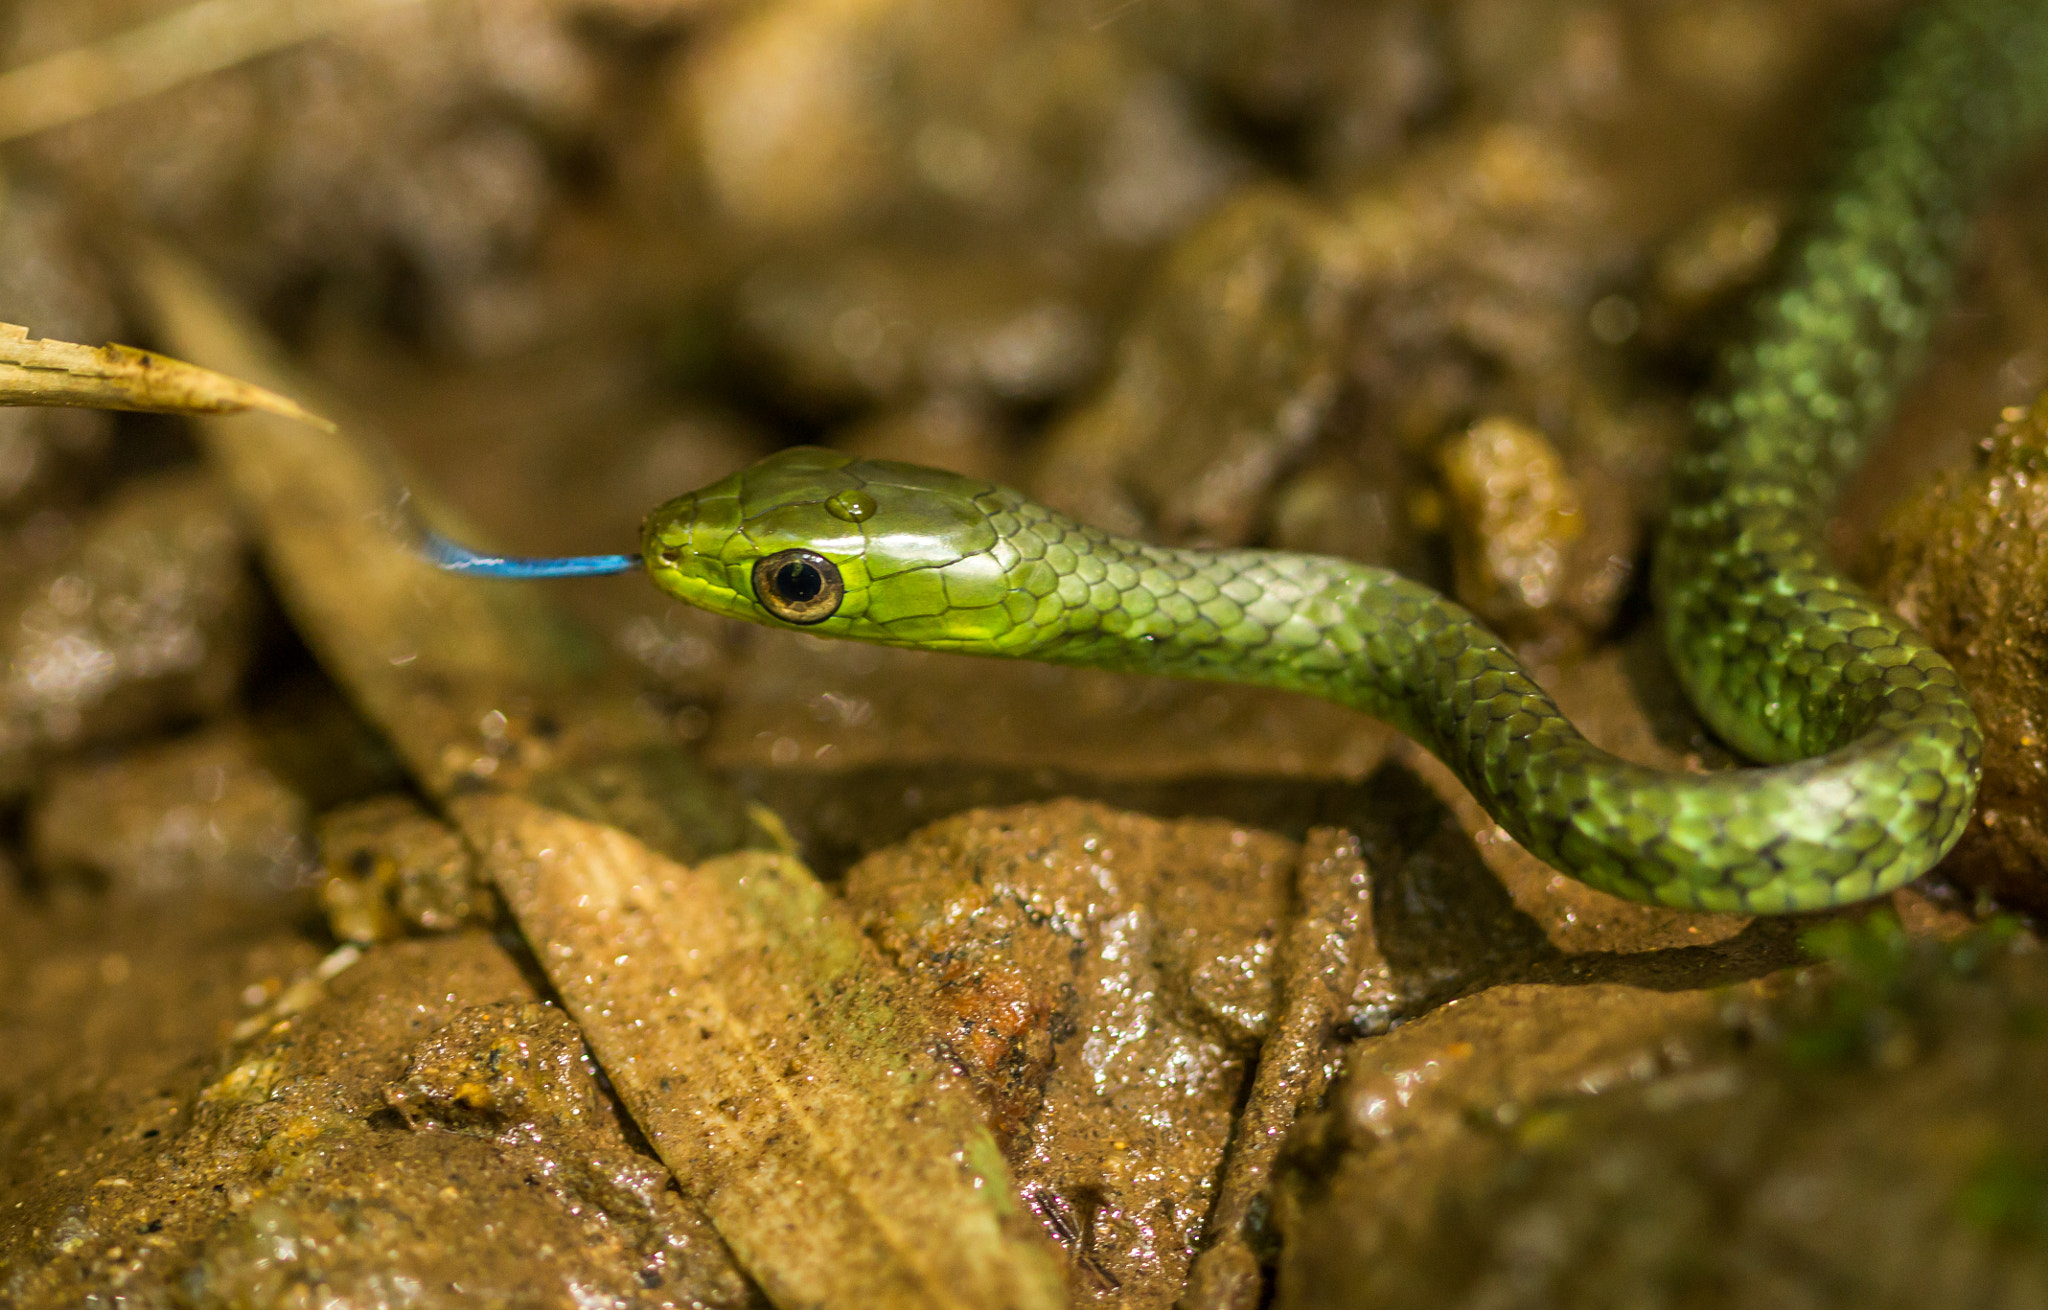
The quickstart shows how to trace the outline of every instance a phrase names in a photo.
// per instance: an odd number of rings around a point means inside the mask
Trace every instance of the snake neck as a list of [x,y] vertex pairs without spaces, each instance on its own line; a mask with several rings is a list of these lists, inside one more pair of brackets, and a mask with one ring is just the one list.
[[1432,634],[1455,628],[1461,652],[1480,640],[1504,668],[1514,657],[1463,609],[1428,588],[1386,570],[1332,557],[1253,549],[1212,550],[1165,547],[1123,538],[1070,519],[1008,491],[983,498],[1007,559],[1014,622],[971,651],[1120,671],[1241,683],[1309,693],[1341,703],[1428,738],[1432,731],[1416,707],[1430,698],[1416,676]]

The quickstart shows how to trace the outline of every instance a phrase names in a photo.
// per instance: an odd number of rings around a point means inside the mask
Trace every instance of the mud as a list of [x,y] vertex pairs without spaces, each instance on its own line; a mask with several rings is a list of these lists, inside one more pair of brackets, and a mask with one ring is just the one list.
[[[144,1051],[107,1052],[113,1083],[136,1091],[71,1112],[117,1109],[91,1144],[16,1207],[6,1231],[9,1300],[23,1306],[71,1304],[90,1292],[162,1295],[196,1306],[402,1298],[416,1304],[541,1303],[586,1291],[632,1305],[747,1306],[750,1294],[718,1241],[680,1199],[597,1084],[579,1038],[555,1009],[539,1002],[518,963],[487,936],[471,935],[377,949],[358,961],[316,970],[302,941],[258,942],[249,964],[295,963],[295,983],[264,1003],[277,974],[247,984],[245,997],[201,993],[222,1020],[254,1008],[224,1047],[210,1024],[185,1021],[183,1049],[150,1080],[136,1082]],[[160,987],[161,968],[128,978]],[[95,972],[109,991],[111,971],[103,955]]]

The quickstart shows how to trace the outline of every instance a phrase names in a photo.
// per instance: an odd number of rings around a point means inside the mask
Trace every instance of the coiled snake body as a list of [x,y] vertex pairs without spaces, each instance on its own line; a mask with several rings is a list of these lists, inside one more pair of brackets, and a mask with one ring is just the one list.
[[728,615],[876,643],[1265,685],[1315,694],[1392,722],[1444,760],[1500,824],[1540,858],[1598,888],[1636,900],[1707,910],[1798,912],[1876,896],[1921,875],[1958,839],[1974,801],[1981,736],[1951,667],[1900,620],[1832,569],[1821,536],[1834,497],[1910,377],[1983,194],[2048,118],[2048,0],[1948,0],[1913,13],[1778,289],[1761,301],[1754,333],[1724,361],[1722,385],[1698,406],[1699,443],[1680,462],[1652,576],[1669,653],[1694,703],[1721,737],[1766,767],[1703,775],[1664,774],[1622,761],[1585,741],[1507,648],[1466,610],[1419,584],[1351,561],[1271,551],[1169,549],[1113,536],[1070,520],[1011,491],[939,471],[797,448],[658,508],[646,521],[641,560],[658,586],[687,602]]

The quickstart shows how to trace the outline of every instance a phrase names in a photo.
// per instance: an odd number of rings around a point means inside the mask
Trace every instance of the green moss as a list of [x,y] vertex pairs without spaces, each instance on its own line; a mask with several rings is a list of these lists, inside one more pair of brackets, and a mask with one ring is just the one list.
[[1789,1062],[1802,1068],[1826,1068],[1858,1063],[1891,1064],[1909,1056],[1915,1045],[1938,1038],[1938,1033],[1920,1031],[1936,997],[1946,988],[1981,974],[1990,958],[2006,950],[2022,930],[2018,920],[2001,916],[1958,938],[1942,941],[1910,935],[1892,913],[1881,911],[1856,920],[1831,921],[1802,935],[1802,947],[1828,968],[1816,988],[1785,1007],[1778,1048]]
[[2024,1151],[2003,1139],[1988,1149],[1958,1190],[1953,1204],[1958,1217],[1969,1225],[1994,1236],[2048,1245],[2048,1151]]

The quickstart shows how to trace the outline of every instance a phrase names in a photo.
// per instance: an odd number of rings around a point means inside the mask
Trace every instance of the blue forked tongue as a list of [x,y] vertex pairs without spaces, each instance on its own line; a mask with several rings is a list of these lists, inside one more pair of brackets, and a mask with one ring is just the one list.
[[525,579],[609,575],[631,571],[643,567],[640,556],[618,554],[557,557],[509,557],[481,554],[430,531],[421,543],[421,553],[430,562],[444,570],[476,576]]

